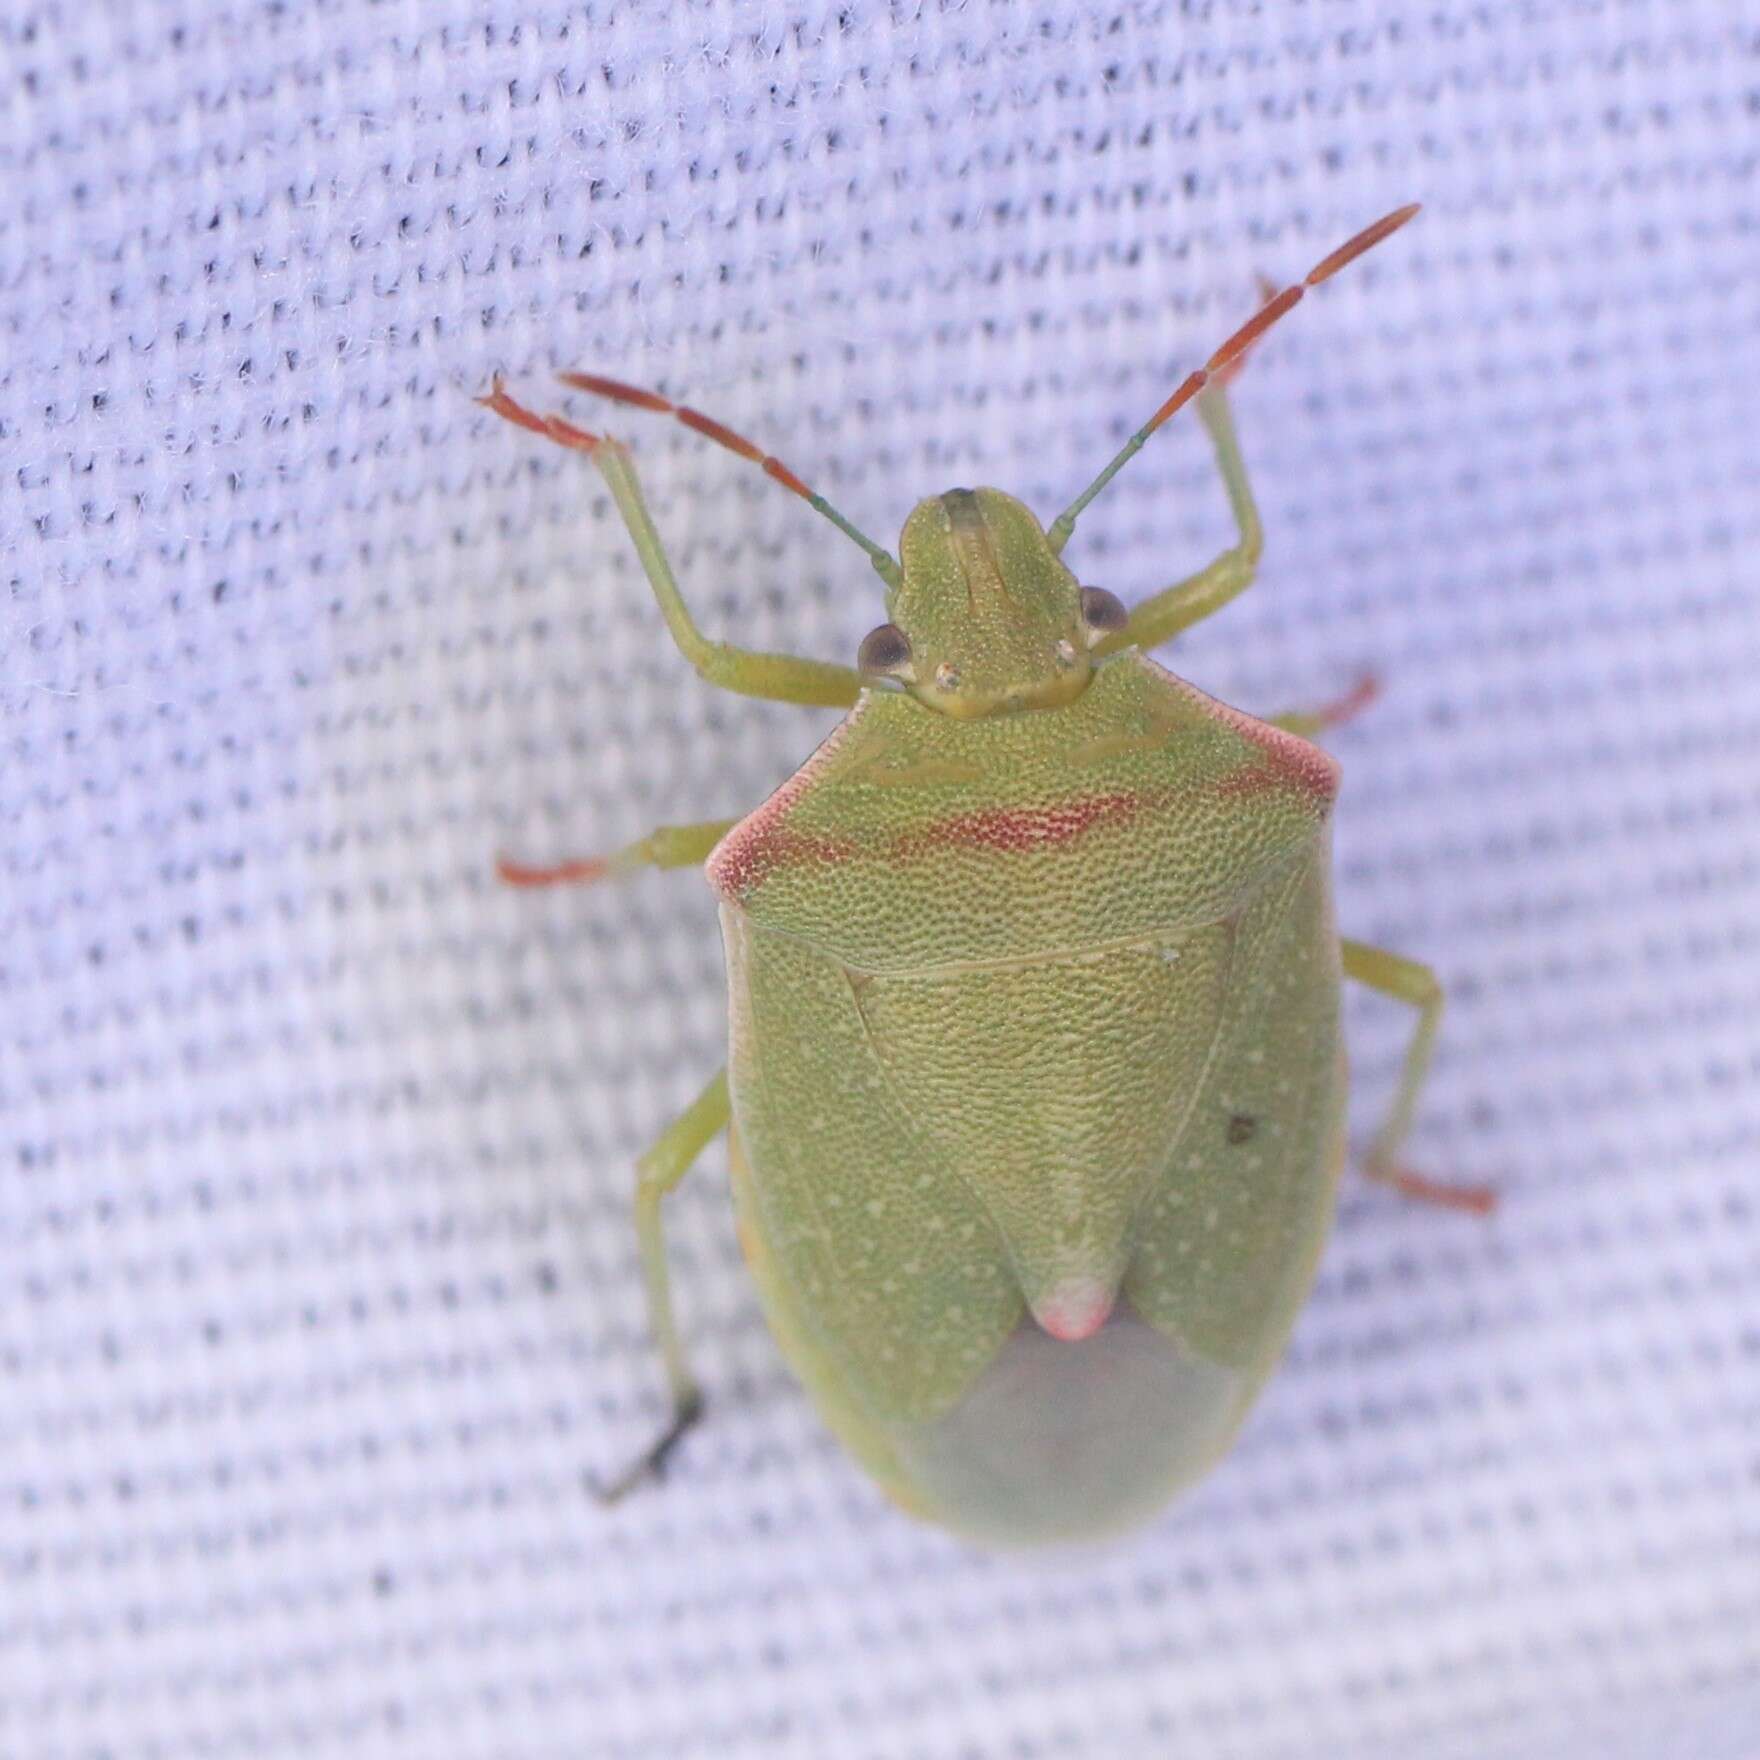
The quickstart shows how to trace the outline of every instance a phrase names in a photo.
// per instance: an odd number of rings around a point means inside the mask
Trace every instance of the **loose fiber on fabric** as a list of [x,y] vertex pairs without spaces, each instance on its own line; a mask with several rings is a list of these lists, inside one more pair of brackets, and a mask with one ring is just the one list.
[[[9,0],[0,14],[0,1746],[5,1760],[418,1756],[423,1760],[1066,1760],[1070,1757],[1741,1760],[1760,1750],[1760,490],[1752,411],[1760,381],[1760,35],[1724,0],[824,5]],[[780,1363],[738,1258],[718,1147],[668,1211],[681,1312],[711,1405],[663,1485],[605,1511],[589,1492],[650,1439],[665,1410],[628,1216],[632,1161],[725,1055],[713,899],[691,871],[542,894],[498,887],[496,853],[544,862],[755,806],[810,752],[834,718],[712,693],[674,649],[596,473],[472,403],[491,383],[627,440],[685,592],[712,636],[844,661],[885,612],[864,557],[753,468],[643,411],[561,398],[561,367],[652,385],[756,437],[883,543],[921,494],[992,482],[1052,515],[1256,302],[1376,216],[1417,199],[1421,218],[1311,299],[1253,355],[1234,400],[1268,541],[1256,587],[1163,657],[1206,690],[1260,713],[1327,701],[1373,669],[1383,698],[1337,736],[1340,924],[1437,966],[1452,999],[1411,1154],[1431,1174],[1498,1186],[1493,1221],[1432,1212],[1353,1179],[1289,1356],[1224,1465],[1144,1533],[1109,1550],[1027,1560],[979,1554],[895,1512],[836,1449]],[[1131,601],[1199,566],[1228,540],[1227,509],[1196,422],[1178,420],[1083,517],[1071,565]],[[1360,995],[1347,1008],[1359,1137],[1385,1105],[1410,1022]]]

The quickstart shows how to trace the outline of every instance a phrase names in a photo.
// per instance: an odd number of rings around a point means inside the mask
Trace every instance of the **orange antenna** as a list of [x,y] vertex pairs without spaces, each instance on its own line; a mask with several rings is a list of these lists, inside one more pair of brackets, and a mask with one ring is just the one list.
[[1060,553],[1081,513],[1160,427],[1215,380],[1221,378],[1267,330],[1294,309],[1309,289],[1318,286],[1410,221],[1421,209],[1415,202],[1390,213],[1326,256],[1299,282],[1269,297],[1256,313],[1217,348],[1203,367],[1193,370],[1146,424],[1137,430],[1093,482],[1054,521],[1047,534],[1052,550]]
[[[896,587],[901,577],[898,565],[889,553],[870,540],[781,461],[717,420],[659,395],[610,378],[574,372],[557,375],[564,384],[589,393],[671,416],[693,431],[760,467],[765,473],[804,500],[868,553],[872,564],[890,586]],[[490,393],[475,400],[511,421],[566,446],[592,453],[605,438],[579,427],[559,416],[538,414],[520,405],[505,393],[498,377]]]

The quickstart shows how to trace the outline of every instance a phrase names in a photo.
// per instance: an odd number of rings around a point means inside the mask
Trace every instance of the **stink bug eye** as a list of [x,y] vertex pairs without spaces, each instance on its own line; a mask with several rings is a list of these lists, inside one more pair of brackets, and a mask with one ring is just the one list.
[[896,624],[885,623],[870,631],[859,646],[856,662],[858,671],[865,675],[902,677],[908,674],[911,660],[911,646],[903,631]]
[[1125,628],[1129,620],[1128,610],[1120,599],[1108,590],[1084,586],[1081,590],[1079,601],[1081,617],[1089,634],[1090,646],[1104,637]]
[[[672,1422],[607,1498],[659,1472],[703,1407],[671,1301],[662,1224],[664,1197],[724,1131],[739,1235],[777,1339],[830,1424],[905,1508],[971,1536],[1005,1544],[1095,1538],[1145,1520],[1219,1457],[1288,1336],[1331,1218],[1346,1112],[1338,1002],[1346,977],[1406,1003],[1418,1015],[1397,1095],[1366,1155],[1367,1172],[1410,1195],[1482,1211],[1490,1194],[1428,1182],[1400,1160],[1443,1004],[1428,968],[1336,934],[1328,841],[1339,768],[1307,738],[1365,704],[1367,689],[1318,712],[1256,720],[1159,668],[1147,652],[1228,602],[1252,581],[1262,540],[1224,389],[1256,341],[1306,294],[1412,217],[1407,207],[1370,226],[1270,300],[1188,377],[1050,527],[996,488],[951,489],[917,502],[893,558],[774,457],[720,422],[614,379],[565,374],[572,389],[672,418],[761,468],[857,543],[886,584],[888,619],[863,640],[854,668],[716,643],[697,628],[620,443],[492,391],[486,402],[508,420],[587,455],[609,488],[679,649],[709,682],[760,698],[850,711],[800,771],[744,820],[664,827],[610,856],[543,869],[504,863],[503,878],[528,887],[701,861],[720,900],[731,1010],[729,1061],[639,1162],[635,1216],[650,1309],[672,1396]],[[1136,604],[1079,583],[1059,557],[1083,510],[1187,401],[1207,429],[1240,536],[1207,566]]]

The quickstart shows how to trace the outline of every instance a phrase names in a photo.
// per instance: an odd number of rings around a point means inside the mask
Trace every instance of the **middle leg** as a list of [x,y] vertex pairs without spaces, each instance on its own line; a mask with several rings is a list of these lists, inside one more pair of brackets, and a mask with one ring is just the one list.
[[673,1306],[661,1215],[664,1198],[674,1190],[713,1138],[729,1125],[730,1102],[725,1068],[712,1078],[691,1105],[672,1123],[639,1162],[635,1199],[635,1221],[652,1330],[662,1353],[672,1405],[671,1419],[655,1441],[614,1481],[594,1488],[602,1502],[614,1503],[647,1478],[660,1474],[674,1449],[703,1412],[703,1398],[687,1358]]
[[1380,694],[1380,680],[1373,674],[1366,674],[1345,695],[1312,711],[1287,712],[1265,718],[1268,724],[1308,739],[1352,720],[1370,706]]
[[1364,1165],[1367,1175],[1413,1198],[1483,1215],[1495,1208],[1495,1195],[1489,1187],[1448,1185],[1410,1170],[1398,1159],[1425,1081],[1444,1004],[1444,990],[1430,967],[1363,942],[1344,939],[1341,944],[1344,976],[1417,1009],[1418,1021],[1408,1047],[1395,1099],[1373,1141]]
[[678,826],[663,826],[608,856],[571,859],[548,867],[533,867],[500,857],[496,864],[499,877],[510,886],[533,888],[566,884],[589,884],[643,867],[672,868],[702,863],[738,819],[728,819]]

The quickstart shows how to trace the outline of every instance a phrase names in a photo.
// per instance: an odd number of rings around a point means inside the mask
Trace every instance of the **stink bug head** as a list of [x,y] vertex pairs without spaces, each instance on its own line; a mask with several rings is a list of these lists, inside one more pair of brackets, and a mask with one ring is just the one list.
[[[1157,629],[1162,640],[1191,618],[1164,625],[1151,613],[1133,618],[1105,591],[1081,588],[1059,560],[1079,517],[1162,425],[1194,399],[1224,462],[1226,476],[1239,477],[1238,456],[1220,393],[1255,343],[1316,287],[1407,223],[1419,211],[1413,203],[1389,214],[1323,258],[1300,282],[1267,294],[1260,308],[1190,374],[1046,530],[1021,503],[995,489],[952,490],[919,503],[905,523],[896,564],[801,484],[810,501],[864,547],[888,584],[892,622],[871,633],[857,659],[864,677],[891,676],[928,707],[959,719],[1066,705],[1083,692],[1093,671],[1090,650],[1108,654]],[[1243,530],[1242,559],[1249,568],[1258,553],[1257,517],[1248,500],[1230,489]]]
[[1019,501],[995,489],[955,489],[920,502],[907,519],[900,540],[901,579],[887,596],[892,623],[868,638],[860,662],[865,671],[897,677],[924,705],[961,720],[1001,712],[1060,706],[1080,694],[1090,677],[1089,638],[1083,618],[1081,588],[1052,552],[1040,523]]

